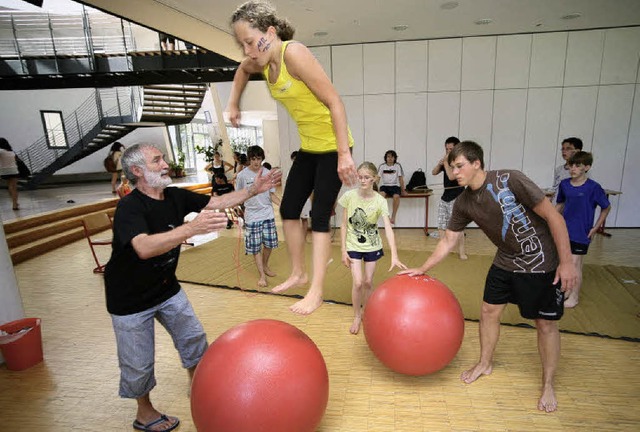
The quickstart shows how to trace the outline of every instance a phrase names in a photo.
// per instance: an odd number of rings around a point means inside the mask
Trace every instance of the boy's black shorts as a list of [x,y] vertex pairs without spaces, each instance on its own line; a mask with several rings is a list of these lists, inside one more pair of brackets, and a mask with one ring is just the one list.
[[572,254],[575,255],[586,255],[588,251],[589,247],[589,244],[578,243],[576,242],[570,241],[570,245]]
[[510,303],[518,305],[522,317],[529,319],[559,320],[563,316],[564,308],[564,294],[561,290],[560,283],[553,285],[553,281],[555,277],[555,272],[529,274],[531,273],[516,273],[504,270],[492,265],[487,275],[483,300],[487,303],[496,305]]

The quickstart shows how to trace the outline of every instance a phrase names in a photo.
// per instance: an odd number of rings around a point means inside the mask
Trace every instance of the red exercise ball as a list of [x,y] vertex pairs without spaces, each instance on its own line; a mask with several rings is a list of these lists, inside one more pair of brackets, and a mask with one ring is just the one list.
[[464,319],[461,308],[455,296],[443,283],[429,276],[415,276],[399,275],[386,280],[376,289],[367,302],[363,318],[365,338],[370,348],[379,360],[389,368],[400,373],[417,376],[433,373],[445,367],[456,355],[461,345],[464,332]]
[[328,374],[323,357],[316,345],[304,332],[289,324],[281,321],[264,319],[247,322],[234,327],[224,333],[213,342],[201,360],[195,372],[191,389],[191,412],[197,430],[203,432],[257,432],[261,431],[296,432],[315,431],[323,416],[328,400]]

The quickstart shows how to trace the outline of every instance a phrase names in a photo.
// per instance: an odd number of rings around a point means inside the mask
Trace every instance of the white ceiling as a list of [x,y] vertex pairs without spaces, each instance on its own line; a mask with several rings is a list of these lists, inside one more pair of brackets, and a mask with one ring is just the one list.
[[[382,1],[372,0],[272,0],[279,14],[289,19],[296,29],[295,39],[311,46],[386,41],[428,39],[464,36],[513,34],[640,25],[640,0],[400,0]],[[225,32],[230,32],[228,21],[232,13],[243,0],[154,0],[160,3],[205,22]],[[579,18],[567,20],[560,17],[576,13],[582,14]],[[479,19],[492,19],[491,23],[484,25],[474,24]],[[405,31],[395,31],[392,26],[409,26]],[[446,10],[442,6],[447,3],[458,5],[454,8]],[[313,36],[317,32],[327,32],[327,36]]]

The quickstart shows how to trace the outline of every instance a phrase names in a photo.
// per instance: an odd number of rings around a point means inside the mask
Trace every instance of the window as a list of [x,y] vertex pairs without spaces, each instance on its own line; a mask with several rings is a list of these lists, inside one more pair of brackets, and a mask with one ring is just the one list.
[[51,148],[68,148],[68,145],[66,137],[62,115],[62,113],[58,111],[41,111],[41,115],[48,147]]

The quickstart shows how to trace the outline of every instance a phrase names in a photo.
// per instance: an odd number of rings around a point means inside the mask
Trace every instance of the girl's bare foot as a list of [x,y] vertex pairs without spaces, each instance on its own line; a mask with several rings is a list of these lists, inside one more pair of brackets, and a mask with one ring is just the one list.
[[358,334],[360,328],[361,322],[361,316],[356,316],[355,315],[354,320],[350,328],[350,333],[355,335]]
[[542,394],[538,403],[538,409],[541,411],[552,412],[557,410],[557,401],[554,390],[552,385],[545,385],[543,388]]
[[479,363],[473,367],[465,371],[461,375],[461,380],[467,384],[469,384],[475,381],[483,375],[487,375],[491,374],[492,370],[492,365],[484,366]]
[[312,295],[308,293],[304,298],[296,303],[290,307],[290,310],[295,313],[302,315],[309,315],[322,305],[322,296]]
[[297,287],[305,284],[308,282],[308,278],[306,274],[298,276],[291,275],[285,282],[278,285],[271,290],[274,293],[281,293],[286,291],[291,288]]
[[267,287],[268,285],[266,279],[263,277],[258,280],[257,285],[260,287]]
[[266,266],[264,266],[264,272],[266,276],[273,277],[277,276],[271,269]]

